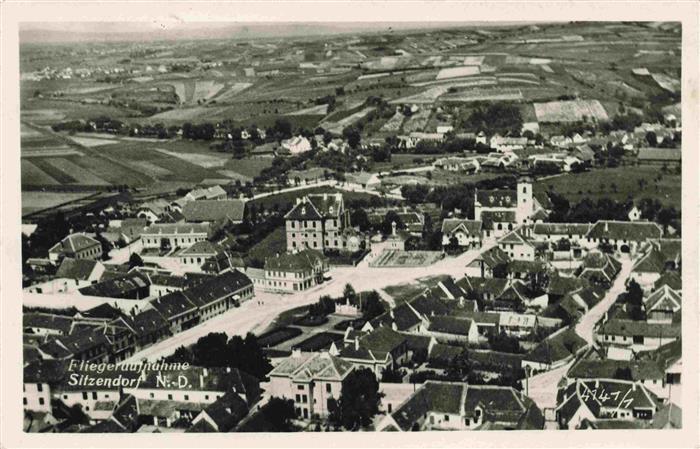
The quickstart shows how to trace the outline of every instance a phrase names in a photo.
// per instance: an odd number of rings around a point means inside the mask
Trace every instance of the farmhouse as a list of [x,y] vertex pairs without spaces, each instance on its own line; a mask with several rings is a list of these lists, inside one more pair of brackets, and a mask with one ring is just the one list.
[[659,347],[677,340],[681,338],[681,326],[677,324],[671,324],[620,319],[613,319],[605,322],[598,330],[596,335],[596,339],[602,346],[614,346],[627,348],[635,352],[653,350]]
[[210,222],[239,224],[243,222],[245,206],[245,202],[237,199],[230,199],[226,200],[200,200],[190,201],[186,203],[183,209],[183,214],[187,223],[199,223]]
[[482,221],[452,218],[447,218],[443,220],[441,232],[442,232],[442,245],[445,246],[451,245],[454,239],[459,247],[466,248],[478,248],[481,246],[482,226]]
[[188,247],[198,242],[206,240],[210,233],[210,226],[206,223],[200,223],[198,224],[154,224],[148,227],[142,234],[143,245],[144,249],[152,249]]
[[504,267],[510,260],[508,255],[502,250],[496,246],[485,252],[481,253],[468,264],[465,271],[466,276],[485,278],[490,278],[494,277],[494,270]]
[[660,288],[644,299],[644,307],[647,318],[647,322],[654,323],[672,323],[675,314],[681,310],[682,306],[682,302],[681,295],[666,285]]
[[490,147],[495,150],[502,153],[515,151],[524,149],[527,145],[528,141],[527,137],[503,137],[498,135],[494,135],[490,140]]
[[661,239],[649,241],[651,244],[646,254],[642,257],[638,259],[632,269],[631,277],[645,290],[648,291],[653,288],[656,282],[667,272],[674,272],[679,269],[681,260],[681,250],[682,248],[680,239]]
[[78,290],[82,295],[112,298],[133,299],[142,299],[147,298],[150,294],[149,286],[150,282],[148,276],[137,271],[133,271],[126,274],[111,278],[83,287]]
[[343,250],[347,246],[343,238],[342,232],[349,224],[349,213],[345,209],[342,193],[334,194],[311,194],[298,199],[294,207],[285,215],[287,250],[291,251],[309,248],[318,250],[333,249]]
[[535,246],[518,231],[513,231],[502,238],[498,240],[498,245],[502,251],[509,255],[511,260],[516,260],[535,261]]
[[300,154],[311,150],[312,149],[310,141],[306,137],[300,136],[296,136],[286,140],[281,141],[281,149],[286,152],[292,155]]
[[138,217],[147,219],[149,223],[154,223],[160,221],[170,212],[172,208],[169,202],[163,199],[151,200],[140,205],[137,212]]
[[634,254],[642,243],[655,239],[660,239],[664,233],[661,228],[657,223],[642,221],[632,222],[600,220],[593,225],[586,236],[586,240],[581,240],[581,245],[588,248],[593,248],[602,243],[611,245],[614,251],[627,252]]
[[664,165],[670,166],[681,165],[682,150],[678,149],[650,148],[639,148],[637,156],[637,160],[639,164]]
[[443,170],[454,172],[460,172],[473,173],[478,172],[480,168],[480,164],[477,158],[448,157],[437,159],[433,164],[434,166]]
[[586,237],[592,225],[587,223],[580,224],[576,223],[537,223],[533,225],[532,234],[533,239],[537,241],[546,241],[552,243],[556,243],[563,239],[569,240],[572,243],[578,243]]
[[412,395],[392,412],[379,422],[376,430],[385,431],[457,430],[523,430],[544,428],[544,418],[542,413],[532,400],[511,387],[475,385],[459,382],[431,381],[426,382]]
[[199,270],[207,259],[218,256],[223,253],[224,249],[218,244],[205,240],[195,243],[176,254],[181,264],[189,268]]
[[305,170],[289,170],[287,173],[287,181],[289,185],[306,185],[315,184],[326,179],[331,174],[328,170],[321,167],[313,167]]
[[217,185],[206,188],[195,189],[187,193],[184,198],[189,201],[206,200],[223,200],[227,198],[227,193],[220,185]]
[[431,336],[440,342],[449,343],[460,343],[477,344],[479,341],[479,334],[476,323],[472,320],[467,318],[461,318],[446,316],[437,316],[430,318],[429,325],[423,326],[422,333]]
[[579,268],[578,277],[588,279],[592,284],[605,285],[610,285],[621,269],[621,263],[608,254],[603,253],[599,251],[590,251],[584,258],[582,264]]
[[296,252],[273,256],[266,259],[264,270],[264,280],[261,285],[263,289],[276,291],[289,292],[303,291],[323,282],[323,275],[328,269],[327,259],[318,251],[309,248]]
[[48,254],[49,260],[53,262],[57,262],[67,257],[75,259],[82,259],[99,260],[103,257],[101,242],[86,234],[82,233],[74,233],[66,237],[58,243],[49,249]]

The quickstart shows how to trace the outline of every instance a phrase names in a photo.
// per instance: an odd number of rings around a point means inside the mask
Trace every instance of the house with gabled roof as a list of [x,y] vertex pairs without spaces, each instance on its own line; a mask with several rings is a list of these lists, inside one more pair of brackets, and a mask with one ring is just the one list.
[[331,404],[339,399],[343,382],[355,367],[353,363],[325,352],[315,353],[303,353],[299,351],[293,351],[292,355],[280,362],[268,375],[270,380],[266,392],[271,396],[280,397],[294,401],[294,407],[299,419],[308,419],[316,415],[324,418],[330,413]]
[[449,382],[428,380],[413,394],[379,422],[376,430],[383,431],[457,430],[531,430],[544,428],[544,416],[532,400],[521,392],[509,387],[482,385],[471,385],[461,382]]
[[509,256],[510,260],[516,260],[535,261],[535,247],[518,229],[507,234],[498,240],[498,247]]
[[337,356],[359,368],[369,368],[380,379],[384,370],[398,367],[410,359],[410,353],[406,336],[397,332],[386,326],[380,326],[367,333],[358,332],[350,343],[340,350]]
[[183,208],[182,213],[187,223],[206,223],[229,224],[239,224],[243,222],[245,211],[245,201],[237,199],[224,199],[220,200],[212,199],[199,199],[201,200],[188,201]]
[[[515,189],[476,190],[474,202],[475,219],[486,223],[486,229],[495,237],[499,237],[505,234],[508,230],[512,230],[514,225],[520,225],[529,223],[532,217],[539,207],[533,196],[531,181],[527,178],[519,179]],[[494,217],[488,216],[484,217],[484,213],[495,213],[510,213],[512,216],[507,217],[511,226],[505,229],[502,221],[495,221]]]
[[681,328],[680,324],[672,324],[622,319],[613,319],[605,322],[598,329],[596,333],[596,339],[601,346],[612,347],[619,347],[626,348],[634,352],[647,351],[656,349],[663,345],[673,342],[681,338]]
[[197,242],[190,246],[176,253],[176,256],[182,266],[186,267],[186,269],[199,271],[207,259],[214,258],[224,253],[224,249],[221,245],[205,240]]
[[497,246],[477,255],[470,263],[466,265],[465,272],[465,276],[488,278],[494,277],[494,270],[501,266],[506,266],[510,260],[509,255]]
[[227,194],[225,190],[219,185],[215,185],[210,187],[204,188],[194,189],[187,193],[184,198],[188,201],[207,200],[222,200],[227,198]]
[[468,318],[449,316],[436,316],[431,318],[428,325],[423,325],[421,332],[434,338],[439,342],[450,343],[460,343],[477,344],[479,341],[479,334],[477,326],[475,322]]
[[579,379],[585,380],[607,378],[613,379],[630,380],[634,382],[638,382],[645,387],[658,396],[664,398],[668,396],[668,390],[666,387],[664,370],[659,364],[651,360],[640,360],[630,361],[603,359],[587,359],[583,358],[576,361],[569,369],[565,377],[568,385]]
[[454,218],[447,218],[443,220],[441,229],[442,235],[442,245],[445,246],[451,245],[454,240],[460,248],[477,248],[481,247],[482,235],[482,222],[477,220],[473,220]]
[[621,269],[621,263],[608,254],[598,251],[590,251],[584,258],[581,265],[577,270],[577,277],[586,279],[591,283],[597,285],[611,285],[613,281]]
[[606,421],[625,421],[631,428],[637,422],[651,422],[660,407],[657,396],[638,382],[616,379],[596,378],[598,379],[579,379],[558,391],[557,398],[556,419],[560,429],[579,429],[584,419],[591,422]]
[[630,277],[634,279],[644,290],[649,291],[657,280],[665,273],[677,271],[680,267],[681,263],[681,254],[682,250],[681,239],[661,239],[657,240],[652,240],[647,251],[642,257],[637,260],[632,269]]
[[149,302],[149,308],[155,309],[169,324],[171,333],[175,334],[192,327],[199,323],[198,307],[182,291],[176,291],[154,299]]
[[345,209],[342,193],[331,194],[325,193],[323,194],[310,194],[298,199],[292,209],[285,215],[287,250],[292,251],[308,248],[320,251],[327,249],[343,250],[348,246],[344,243],[342,232],[349,224],[349,213]]
[[150,226],[144,230],[141,236],[144,249],[160,249],[161,247],[172,248],[185,248],[190,246],[197,242],[206,240],[210,236],[211,230],[209,223],[173,224],[167,224],[159,223]]
[[546,241],[552,243],[556,243],[561,240],[565,239],[577,244],[586,237],[592,225],[588,223],[534,223],[532,230],[532,238],[536,241]]
[[64,238],[49,249],[48,254],[49,260],[53,262],[57,262],[67,257],[75,259],[101,260],[102,256],[102,246],[100,242],[94,238],[84,233],[73,233]]
[[644,299],[644,306],[647,322],[654,323],[672,323],[675,315],[681,311],[682,305],[682,300],[681,295],[666,285],[656,290]]
[[328,265],[327,260],[320,251],[307,248],[297,252],[281,254],[269,257],[265,261],[264,274],[265,278],[263,288],[267,290],[285,292],[293,292],[305,290],[323,282],[323,275],[328,269]]
[[624,221],[600,220],[592,226],[587,234],[585,240],[581,240],[580,245],[590,249],[598,247],[601,244],[609,244],[614,251],[626,252],[635,254],[641,245],[651,240],[659,240],[663,235],[663,230],[658,224],[646,221],[638,221],[634,222]]

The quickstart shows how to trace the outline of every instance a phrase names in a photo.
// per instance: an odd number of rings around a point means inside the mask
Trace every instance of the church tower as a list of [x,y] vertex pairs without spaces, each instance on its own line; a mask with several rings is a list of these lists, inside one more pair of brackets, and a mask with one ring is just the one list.
[[534,201],[532,187],[532,181],[529,177],[524,177],[517,180],[517,196],[516,219],[518,226],[529,222],[535,211]]

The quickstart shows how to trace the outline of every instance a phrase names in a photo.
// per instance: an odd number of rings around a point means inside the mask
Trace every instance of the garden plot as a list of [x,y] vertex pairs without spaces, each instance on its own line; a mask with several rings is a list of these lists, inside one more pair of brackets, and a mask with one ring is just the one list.
[[76,156],[81,156],[84,154],[79,151],[74,149],[67,146],[60,146],[62,147],[44,148],[38,148],[22,149],[22,158],[35,157],[45,157]]
[[370,262],[370,266],[375,267],[383,267],[387,268],[394,267],[419,267],[431,265],[443,257],[442,251],[408,251],[384,250],[380,255]]
[[344,128],[353,124],[361,119],[375,109],[375,107],[367,107],[359,111],[334,123],[330,122],[326,122],[323,126],[330,132],[341,133]]
[[139,161],[127,162],[127,164],[137,170],[155,178],[168,176],[174,174],[169,170],[157,165],[152,162],[143,160]]
[[232,170],[218,170],[217,173],[231,180],[238,180],[242,183],[245,183],[253,180],[253,178],[243,175]]
[[459,67],[446,68],[439,71],[436,77],[436,80],[468,76],[479,75],[480,71],[478,66],[465,66]]
[[59,170],[67,174],[74,179],[76,183],[88,185],[109,185],[110,183],[103,180],[103,179],[88,171],[84,168],[67,159],[61,158],[49,158],[48,162]]
[[20,136],[22,140],[28,139],[39,138],[43,137],[43,133],[40,132],[34,129],[23,123],[21,125],[20,132]]
[[179,97],[180,101],[181,104],[187,102],[188,100],[187,95],[186,97],[185,83],[181,81],[174,81],[169,83],[175,90],[176,95]]
[[90,137],[76,136],[70,136],[69,138],[76,143],[89,148],[113,144],[118,142],[114,139],[107,139]]
[[485,56],[481,55],[471,55],[465,57],[462,63],[465,66],[478,66],[482,65],[485,59]]
[[195,84],[194,91],[192,99],[192,103],[196,103],[202,101],[206,101],[214,97],[217,93],[223,89],[224,84],[216,82],[211,80],[205,81],[196,81]]
[[189,153],[168,151],[168,150],[158,148],[156,151],[185,161],[204,168],[222,168],[231,157],[224,155],[213,155],[198,153]]
[[525,97],[520,89],[495,88],[493,89],[488,89],[474,90],[447,94],[439,98],[441,101],[460,102],[494,101],[514,101],[521,100]]
[[[26,185],[57,185],[59,182],[28,160],[22,159],[21,162],[21,184]],[[23,214],[24,212],[24,202],[23,204]]]
[[543,123],[562,123],[583,121],[584,117],[597,119],[603,121],[608,120],[608,114],[598,100],[574,100],[572,101],[559,101],[544,103],[535,103],[534,106],[538,122]]
[[391,132],[396,132],[400,129],[405,117],[402,112],[397,111],[381,128],[380,131]]
[[303,109],[285,114],[289,116],[306,115],[327,115],[328,111],[328,104],[323,104]]
[[154,122],[158,120],[172,120],[176,121],[200,119],[210,115],[215,115],[224,111],[229,108],[223,107],[218,107],[210,108],[201,106],[199,107],[195,107],[184,109],[174,109],[156,114],[150,117],[149,121]]
[[431,113],[430,109],[425,108],[419,111],[411,116],[407,118],[403,124],[403,128],[405,132],[417,132],[422,131],[425,127],[429,119]]

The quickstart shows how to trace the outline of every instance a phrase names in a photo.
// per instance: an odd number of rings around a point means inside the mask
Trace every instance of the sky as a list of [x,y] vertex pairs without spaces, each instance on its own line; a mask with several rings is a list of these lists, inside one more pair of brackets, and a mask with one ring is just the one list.
[[363,23],[359,22],[339,22],[301,23],[287,22],[270,24],[254,23],[209,22],[204,25],[200,22],[185,22],[174,19],[166,22],[159,21],[145,22],[65,22],[43,23],[20,23],[20,41],[24,43],[37,42],[86,42],[145,41],[195,39],[220,39],[224,38],[237,39],[272,38],[288,36],[314,36],[358,32],[417,29],[458,27],[523,25],[523,22],[500,22],[496,23],[472,22],[439,22],[435,23],[415,22],[392,23],[388,22]]

